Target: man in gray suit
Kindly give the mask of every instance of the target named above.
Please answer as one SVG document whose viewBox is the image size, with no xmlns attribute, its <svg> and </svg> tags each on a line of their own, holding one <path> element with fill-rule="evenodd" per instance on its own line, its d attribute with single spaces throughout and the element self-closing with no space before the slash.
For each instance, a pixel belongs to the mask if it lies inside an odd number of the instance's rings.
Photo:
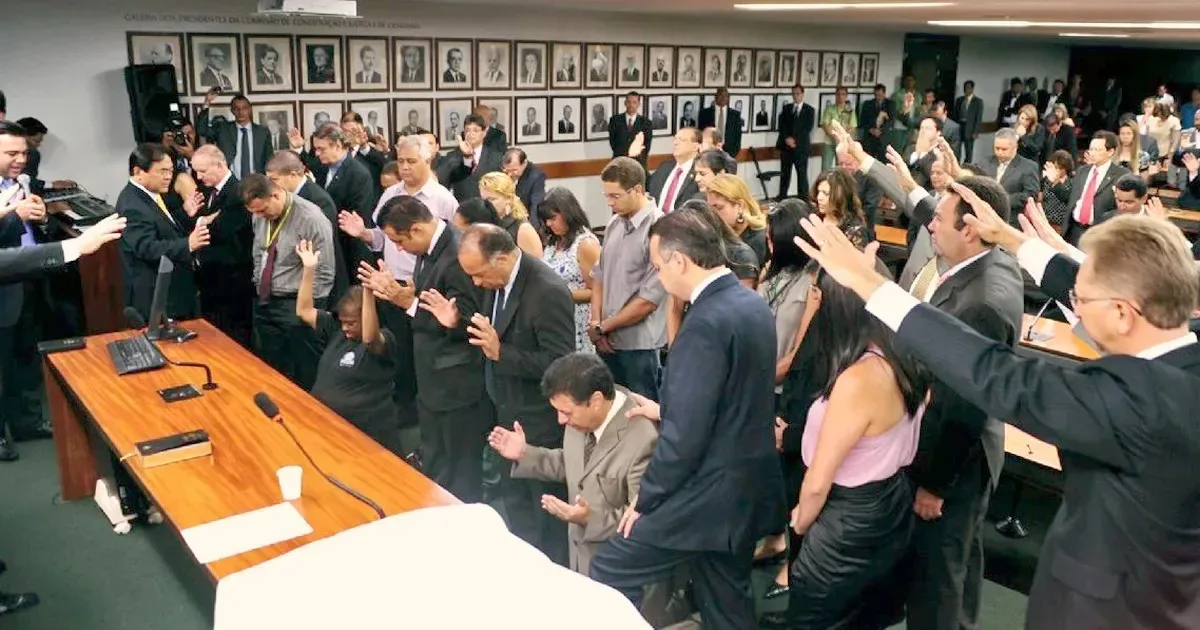
<svg viewBox="0 0 1200 630">
<path fill-rule="evenodd" d="M 1016 218 L 1023 209 L 1028 199 L 1036 195 L 1040 189 L 1040 169 L 1038 164 L 1017 154 L 1018 136 L 1011 128 L 1003 128 L 994 133 L 994 154 L 982 166 L 986 174 L 997 180 L 1007 193 L 1009 205 L 1008 219 L 1014 226 L 1019 225 Z"/>
<path fill-rule="evenodd" d="M 945 101 L 937 101 L 934 106 L 931 114 L 942 122 L 941 136 L 946 139 L 950 146 L 954 151 L 956 156 L 960 154 L 963 138 L 961 125 L 952 119 L 949 115 Z"/>
<path fill-rule="evenodd" d="M 514 462 L 512 476 L 566 484 L 576 495 L 565 502 L 551 495 L 543 496 L 542 509 L 567 524 L 570 544 L 570 569 L 588 575 L 591 560 L 599 545 L 615 534 L 620 517 L 636 498 L 642 477 L 657 440 L 657 430 L 652 422 L 642 417 L 626 417 L 637 405 L 635 397 L 626 389 L 615 384 L 611 370 L 593 353 L 574 353 L 555 360 L 546 371 L 541 382 L 542 391 L 557 412 L 559 423 L 566 426 L 562 447 L 553 449 L 527 445 L 523 428 L 517 423 L 512 431 L 498 425 L 490 434 L 489 443 L 501 456 Z"/>
<path fill-rule="evenodd" d="M 984 105 L 982 100 L 974 94 L 975 82 L 969 80 L 963 83 L 963 95 L 957 98 L 954 105 L 953 117 L 962 128 L 964 153 L 963 151 L 961 160 L 968 163 L 973 162 L 974 142 L 978 137 L 982 120 Z"/>
</svg>

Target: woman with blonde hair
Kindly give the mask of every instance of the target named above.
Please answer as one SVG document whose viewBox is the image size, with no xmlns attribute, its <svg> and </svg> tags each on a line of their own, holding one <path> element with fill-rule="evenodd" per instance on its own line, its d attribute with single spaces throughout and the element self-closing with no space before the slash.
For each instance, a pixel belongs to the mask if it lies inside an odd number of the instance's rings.
<svg viewBox="0 0 1200 630">
<path fill-rule="evenodd" d="M 499 226 L 505 229 L 513 238 L 522 252 L 537 258 L 543 258 L 543 244 L 536 230 L 529 222 L 529 212 L 516 193 L 514 180 L 502 172 L 492 172 L 484 175 L 479 182 L 480 193 L 482 198 L 492 203 L 500 218 Z"/>
<path fill-rule="evenodd" d="M 706 196 L 708 204 L 742 241 L 752 249 L 756 255 L 759 269 L 763 268 L 769 258 L 766 230 L 767 221 L 765 212 L 754 198 L 746 184 L 740 177 L 727 173 L 716 176 L 708 185 Z"/>
<path fill-rule="evenodd" d="M 1141 149 L 1140 142 L 1139 125 L 1135 119 L 1129 118 L 1118 128 L 1118 146 L 1114 161 L 1119 165 L 1128 169 L 1132 172 L 1145 176 L 1150 163 L 1150 157 L 1148 152 Z"/>
<path fill-rule="evenodd" d="M 1076 124 L 1072 117 L 1068 114 L 1068 110 L 1066 105 L 1062 103 L 1057 103 L 1054 107 L 1052 113 L 1057 116 L 1064 126 L 1069 126 L 1076 129 Z"/>
<path fill-rule="evenodd" d="M 1041 162 L 1044 156 L 1046 140 L 1046 128 L 1039 123 L 1037 110 L 1035 106 L 1026 104 L 1020 108 L 1017 121 L 1014 128 L 1019 138 L 1018 145 L 1018 154 L 1036 163 Z"/>
</svg>

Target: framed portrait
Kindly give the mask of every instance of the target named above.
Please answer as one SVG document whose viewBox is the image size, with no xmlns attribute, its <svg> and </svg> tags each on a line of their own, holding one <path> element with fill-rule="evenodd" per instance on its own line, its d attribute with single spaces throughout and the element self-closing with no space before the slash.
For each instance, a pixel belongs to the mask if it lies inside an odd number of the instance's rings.
<svg viewBox="0 0 1200 630">
<path fill-rule="evenodd" d="M 190 61 L 192 95 L 201 96 L 216 86 L 224 95 L 242 92 L 241 67 L 239 56 L 239 37 L 235 34 L 188 34 L 188 42 Z"/>
<path fill-rule="evenodd" d="M 424 39 L 393 38 L 392 45 L 395 56 L 393 66 L 395 70 L 393 88 L 398 91 L 412 91 L 431 90 L 433 85 L 430 69 L 431 40 Z"/>
<path fill-rule="evenodd" d="M 859 86 L 859 73 L 860 55 L 857 53 L 843 53 L 841 57 L 841 74 L 840 85 L 849 87 Z"/>
<path fill-rule="evenodd" d="M 742 119 L 742 130 L 744 134 L 750 131 L 751 105 L 751 94 L 730 94 L 729 108 L 738 111 Z"/>
<path fill-rule="evenodd" d="M 394 114 L 393 119 L 398 129 L 396 135 L 405 134 L 409 135 L 434 131 L 436 127 L 433 111 L 433 101 L 429 99 L 397 99 L 392 102 L 392 107 Z"/>
<path fill-rule="evenodd" d="M 771 88 L 775 87 L 776 71 L 776 53 L 772 50 L 757 50 L 755 53 L 755 65 L 754 86 L 758 88 Z"/>
<path fill-rule="evenodd" d="M 648 72 L 646 84 L 648 88 L 664 88 L 668 89 L 673 87 L 672 77 L 675 69 L 675 48 L 671 46 L 649 46 L 647 50 L 647 59 L 646 72 Z"/>
<path fill-rule="evenodd" d="M 390 58 L 387 38 L 347 37 L 347 56 L 346 75 L 349 79 L 348 92 L 389 92 Z"/>
<path fill-rule="evenodd" d="M 653 131 L 657 137 L 660 132 L 664 135 L 669 135 L 675 133 L 673 102 L 673 96 L 669 94 L 651 95 L 646 98 L 646 104 L 645 108 L 651 121 Z"/>
<path fill-rule="evenodd" d="M 292 93 L 296 92 L 293 37 L 285 35 L 245 35 L 246 72 L 248 93 L 254 94 L 277 93 Z"/>
<path fill-rule="evenodd" d="M 473 90 L 472 71 L 472 40 L 451 40 L 439 39 L 435 41 L 437 53 L 437 85 L 439 90 L 455 91 Z"/>
<path fill-rule="evenodd" d="M 310 137 L 318 128 L 327 123 L 338 123 L 343 112 L 345 105 L 343 101 L 300 102 L 300 118 L 301 128 L 305 137 Z"/>
<path fill-rule="evenodd" d="M 556 42 L 551 45 L 551 52 L 554 66 L 554 71 L 550 85 L 554 89 L 577 89 L 582 87 L 582 77 L 580 65 L 580 61 L 582 54 L 582 44 L 574 43 Z"/>
<path fill-rule="evenodd" d="M 215 122 L 221 120 L 229 122 L 233 122 L 234 118 L 228 103 L 223 104 L 213 103 L 209 109 L 209 118 L 210 122 Z M 195 121 L 199 114 L 204 109 L 202 103 L 192 103 L 191 121 Z"/>
<path fill-rule="evenodd" d="M 728 50 L 723 48 L 705 48 L 703 53 L 704 65 L 704 86 L 710 88 L 727 87 L 729 78 L 728 57 Z"/>
<path fill-rule="evenodd" d="M 773 107 L 774 115 L 774 126 L 777 130 L 778 128 L 779 121 L 785 107 L 793 102 L 792 94 L 790 92 L 786 93 L 779 93 L 774 95 L 774 103 Z M 819 111 L 814 115 L 819 121 L 820 113 Z"/>
<path fill-rule="evenodd" d="M 641 45 L 632 45 L 624 44 L 618 46 L 617 55 L 618 70 L 617 79 L 617 87 L 631 89 L 645 87 L 645 47 Z"/>
<path fill-rule="evenodd" d="M 584 106 L 587 113 L 586 125 L 587 129 L 585 138 L 589 141 L 607 140 L 609 136 L 609 119 L 614 111 L 614 97 L 610 94 L 604 94 L 584 97 Z"/>
<path fill-rule="evenodd" d="M 818 108 L 816 114 L 818 119 L 822 116 L 827 109 L 836 105 L 836 92 L 823 92 L 819 94 L 818 103 Z M 850 104 L 853 104 L 854 100 L 853 95 L 850 95 Z"/>
<path fill-rule="evenodd" d="M 182 96 L 187 94 L 186 86 L 187 78 L 183 45 L 184 37 L 182 33 L 127 32 L 127 44 L 129 64 L 171 65 L 175 67 L 177 90 Z"/>
<path fill-rule="evenodd" d="M 798 65 L 798 53 L 795 51 L 780 51 L 778 55 L 778 63 L 777 86 L 783 88 L 789 88 L 797 84 L 796 70 Z"/>
<path fill-rule="evenodd" d="M 820 83 L 821 53 L 812 51 L 802 51 L 800 54 L 800 74 L 799 81 L 802 86 L 807 87 L 818 87 Z"/>
<path fill-rule="evenodd" d="M 613 72 L 614 58 L 614 46 L 610 44 L 597 44 L 593 43 L 586 46 L 586 80 L 585 84 L 587 88 L 612 88 L 614 84 Z"/>
<path fill-rule="evenodd" d="M 861 55 L 860 66 L 859 85 L 865 87 L 872 87 L 878 83 L 878 77 L 879 53 L 865 53 Z"/>
<path fill-rule="evenodd" d="M 551 113 L 553 117 L 551 124 L 551 141 L 556 142 L 574 142 L 582 140 L 582 126 L 581 117 L 582 99 L 578 97 L 553 97 L 551 101 Z"/>
<path fill-rule="evenodd" d="M 749 116 L 750 127 L 750 131 L 755 132 L 765 132 L 775 129 L 777 119 L 774 106 L 776 98 L 774 94 L 756 94 L 751 97 L 751 112 Z"/>
<path fill-rule="evenodd" d="M 820 69 L 820 87 L 837 87 L 841 78 L 840 69 L 840 54 L 835 52 L 822 52 L 820 55 L 821 62 Z"/>
<path fill-rule="evenodd" d="M 729 57 L 731 66 L 728 87 L 742 87 L 747 88 L 752 86 L 753 72 L 753 51 L 746 49 L 731 49 Z"/>
<path fill-rule="evenodd" d="M 702 50 L 697 47 L 678 47 L 677 52 L 677 62 L 675 88 L 701 88 L 702 70 Z"/>
<path fill-rule="evenodd" d="M 516 90 L 545 90 L 548 84 L 547 69 L 548 65 L 547 60 L 548 47 L 546 43 L 538 42 L 517 42 L 515 46 L 515 54 Z"/>
<path fill-rule="evenodd" d="M 706 93 L 701 96 L 701 110 L 715 105 L 715 93 Z"/>
<path fill-rule="evenodd" d="M 512 138 L 512 97 L 485 97 L 476 99 L 477 106 L 488 107 L 491 121 L 496 128 L 505 133 L 510 141 Z"/>
<path fill-rule="evenodd" d="M 344 85 L 342 52 L 342 38 L 337 36 L 327 37 L 314 37 L 300 36 L 298 40 L 297 50 L 300 61 L 300 92 L 344 92 Z"/>
<path fill-rule="evenodd" d="M 476 84 L 480 90 L 511 90 L 513 85 L 513 69 L 511 51 L 511 42 L 495 40 L 476 40 L 477 59 L 476 64 L 477 71 Z"/>
<path fill-rule="evenodd" d="M 544 97 L 518 97 L 516 101 L 516 143 L 522 145 L 544 143 L 548 142 L 547 121 L 548 99 Z"/>
<path fill-rule="evenodd" d="M 678 129 L 689 127 L 698 128 L 698 114 L 701 108 L 701 97 L 697 94 L 692 94 L 688 95 L 676 95 L 675 99 L 676 109 L 675 116 Z"/>
<path fill-rule="evenodd" d="M 391 104 L 388 99 L 353 101 L 347 103 L 349 109 L 359 114 L 363 120 L 363 125 L 369 136 L 380 135 L 390 143 L 394 138 L 393 130 L 391 119 Z"/>
<path fill-rule="evenodd" d="M 290 130 L 297 127 L 295 102 L 270 102 L 266 103 L 255 103 L 253 111 L 255 122 L 266 128 L 271 146 L 275 151 L 290 149 L 288 134 Z"/>
<path fill-rule="evenodd" d="M 438 129 L 441 141 L 444 146 L 451 147 L 457 146 L 462 137 L 466 116 L 470 114 L 473 108 L 473 101 L 469 98 L 455 98 L 451 99 L 441 99 L 437 100 Z"/>
</svg>

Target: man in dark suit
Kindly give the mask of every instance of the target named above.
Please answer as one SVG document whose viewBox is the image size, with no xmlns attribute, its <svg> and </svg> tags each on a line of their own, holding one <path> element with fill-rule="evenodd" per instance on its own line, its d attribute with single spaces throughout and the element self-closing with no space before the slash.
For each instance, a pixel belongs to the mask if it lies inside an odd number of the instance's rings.
<svg viewBox="0 0 1200 630">
<path fill-rule="evenodd" d="M 489 147 L 495 152 L 502 155 L 508 148 L 508 141 L 504 128 L 496 118 L 497 113 L 495 109 L 485 105 L 480 105 L 474 108 L 473 113 L 483 118 L 486 132 L 483 142 L 484 145 Z"/>
<path fill-rule="evenodd" d="M 254 294 L 253 267 L 253 236 L 251 220 L 240 196 L 240 182 L 230 170 L 221 151 L 211 144 L 198 148 L 192 159 L 193 170 L 199 183 L 205 190 L 203 201 L 189 200 L 184 204 L 189 216 L 208 220 L 211 240 L 209 246 L 195 256 L 198 262 L 195 277 L 200 296 L 201 315 L 227 335 L 249 349 L 252 324 L 252 302 Z"/>
<path fill-rule="evenodd" d="M 333 250 L 335 275 L 333 288 L 329 295 L 328 303 L 336 305 L 349 286 L 349 275 L 340 239 L 336 236 L 340 231 L 338 227 L 338 210 L 333 200 L 326 191 L 306 176 L 303 162 L 297 154 L 289 150 L 277 152 L 266 166 L 266 174 L 271 181 L 285 190 L 316 205 L 330 222 L 331 227 L 334 231 Z"/>
<path fill-rule="evenodd" d="M 1070 302 L 1089 336 L 1109 355 L 1075 368 L 1058 367 L 1041 360 L 1019 357 L 1005 344 L 983 337 L 948 315 L 920 302 L 877 274 L 869 261 L 834 229 L 804 221 L 805 227 L 820 248 L 805 246 L 830 275 L 867 301 L 866 308 L 896 333 L 897 350 L 910 354 L 962 397 L 979 403 L 983 411 L 1059 448 L 1066 481 L 1063 501 L 1044 541 L 1030 593 L 1026 627 L 1072 630 L 1193 627 L 1200 601 L 1200 532 L 1196 528 L 1200 483 L 1191 472 L 1200 453 L 1200 431 L 1192 411 L 1200 404 L 1200 346 L 1187 321 L 1197 302 L 1200 279 L 1181 231 L 1168 223 L 1152 217 L 1122 216 L 1097 227 L 1085 237 L 1086 258 L 1081 265 L 1012 227 L 959 185 L 953 188 L 974 206 L 978 221 L 969 220 L 981 237 L 1015 253 L 1022 267 L 1050 296 Z"/>
<path fill-rule="evenodd" d="M 496 411 L 485 390 L 483 353 L 468 341 L 472 317 L 482 309 L 482 293 L 465 273 L 458 261 L 459 235 L 451 225 L 436 216 L 415 196 L 399 195 L 386 202 L 378 216 L 384 235 L 402 250 L 417 257 L 412 286 L 403 287 L 393 303 L 405 310 L 411 318 L 423 471 L 465 503 L 482 500 L 482 460 L 486 437 L 494 422 Z M 396 282 L 386 269 L 363 279 L 365 289 L 379 290 Z"/>
<path fill-rule="evenodd" d="M 653 133 L 653 124 L 647 117 L 638 114 L 642 97 L 637 91 L 631 91 L 624 96 L 625 112 L 613 115 L 609 120 L 608 126 L 610 147 L 614 158 L 619 157 L 631 157 L 637 160 L 645 167 L 648 159 Z M 632 147 L 640 135 L 640 152 L 631 154 Z"/>
<path fill-rule="evenodd" d="M 210 105 L 218 94 L 211 90 L 205 97 L 204 107 L 196 117 L 195 128 L 198 134 L 209 142 L 217 145 L 236 176 L 240 178 L 250 173 L 262 173 L 274 150 L 268 130 L 261 125 L 252 122 L 252 107 L 248 99 L 240 94 L 235 94 L 231 102 L 231 110 L 234 116 L 234 122 L 220 121 L 213 124 L 210 120 Z"/>
<path fill-rule="evenodd" d="M 892 100 L 887 98 L 885 85 L 877 84 L 874 88 L 874 98 L 861 104 L 858 117 L 859 139 L 867 153 L 877 159 L 884 160 L 885 148 L 888 136 L 895 123 L 896 113 Z"/>
<path fill-rule="evenodd" d="M 376 199 L 382 192 L 383 188 L 380 177 L 386 163 L 389 159 L 388 155 L 371 144 L 365 126 L 360 122 L 344 118 L 341 127 L 348 144 L 350 153 L 367 168 L 374 186 Z"/>
<path fill-rule="evenodd" d="M 1052 114 L 1054 106 L 1060 103 L 1069 108 L 1071 104 L 1067 102 L 1068 98 L 1065 92 L 1065 83 L 1062 79 L 1057 79 L 1053 82 L 1051 91 L 1040 91 L 1037 105 L 1040 118 L 1045 118 Z"/>
<path fill-rule="evenodd" d="M 317 183 L 322 185 L 339 211 L 353 212 L 361 216 L 366 227 L 374 227 L 372 217 L 377 199 L 376 190 L 378 183 L 372 181 L 371 173 L 363 162 L 350 154 L 346 135 L 338 125 L 326 124 L 316 131 L 312 138 L 312 157 L 320 164 L 321 172 L 313 169 L 317 177 Z M 374 260 L 365 244 L 339 231 L 337 237 L 340 241 L 347 271 L 357 269 L 359 260 Z"/>
<path fill-rule="evenodd" d="M 1075 134 L 1075 127 L 1064 124 L 1054 113 L 1045 117 L 1044 122 L 1048 135 L 1044 157 L 1044 161 L 1048 161 L 1054 152 L 1061 150 L 1067 152 L 1074 162 L 1077 158 L 1077 140 Z"/>
<path fill-rule="evenodd" d="M 447 52 L 446 62 L 447 66 L 442 75 L 442 81 L 445 83 L 467 83 L 468 79 L 462 68 L 464 61 L 464 53 L 459 47 L 452 47 Z"/>
<path fill-rule="evenodd" d="M 947 630 L 977 626 L 983 577 L 982 530 L 989 500 L 997 484 L 1004 460 L 1004 432 L 1002 422 L 957 394 L 943 382 L 935 380 L 922 422 L 920 446 L 908 473 L 917 488 L 914 510 L 919 517 L 912 539 L 912 569 L 907 606 L 908 627 Z M 963 223 L 963 216 L 974 211 L 953 192 L 941 198 L 929 227 L 936 256 L 920 270 L 908 293 L 953 316 L 991 340 L 1013 347 L 1017 346 L 1024 303 L 1022 277 L 1014 258 L 981 239 L 976 229 Z M 1010 208 L 1003 188 L 991 178 L 976 176 L 961 179 L 959 183 L 986 201 L 999 216 L 1007 217 Z"/>
<path fill-rule="evenodd" d="M 704 627 L 725 630 L 755 627 L 750 575 L 755 543 L 761 537 L 777 531 L 785 516 L 782 475 L 770 426 L 775 410 L 772 378 L 730 379 L 729 374 L 774 374 L 775 344 L 771 312 L 759 295 L 739 283 L 726 266 L 720 235 L 695 213 L 670 213 L 651 227 L 650 257 L 672 297 L 692 303 L 671 348 L 670 362 L 665 370 L 660 404 L 637 395 L 640 408 L 633 413 L 659 419 L 661 432 L 634 505 L 620 518 L 617 534 L 602 546 L 591 563 L 591 577 L 622 592 L 638 605 L 645 586 L 669 577 L 682 565 L 689 567 Z"/>
<path fill-rule="evenodd" d="M 472 113 L 466 117 L 464 125 L 464 138 L 458 141 L 457 147 L 445 155 L 447 178 L 438 180 L 452 191 L 459 201 L 479 197 L 479 179 L 487 173 L 501 170 L 504 151 L 496 149 L 483 142 L 488 129 L 485 117 Z"/>
<path fill-rule="evenodd" d="M 693 178 L 695 160 L 698 155 L 702 139 L 700 131 L 694 128 L 682 128 L 675 134 L 672 147 L 672 158 L 663 162 L 649 178 L 646 190 L 648 194 L 658 202 L 659 209 L 665 213 L 671 212 L 699 193 L 698 185 Z"/>
<path fill-rule="evenodd" d="M 963 141 L 962 130 L 961 126 L 949 116 L 945 101 L 936 101 L 931 114 L 941 122 L 941 135 L 947 142 L 956 155 L 960 154 Z"/>
<path fill-rule="evenodd" d="M 384 82 L 381 73 L 376 69 L 377 61 L 377 52 L 374 47 L 368 45 L 363 47 L 359 52 L 361 66 L 359 71 L 355 73 L 354 80 L 355 84 L 380 84 Z"/>
<path fill-rule="evenodd" d="M 980 132 L 984 108 L 982 100 L 974 94 L 975 82 L 969 80 L 963 83 L 963 95 L 955 99 L 953 118 L 961 127 L 963 143 L 962 144 L 963 150 L 960 156 L 960 160 L 965 163 L 973 162 L 973 156 L 974 144 Z"/>
<path fill-rule="evenodd" d="M 785 106 L 779 118 L 779 134 L 776 145 L 781 154 L 781 168 L 778 201 L 788 196 L 793 168 L 797 175 L 797 185 L 798 197 L 807 199 L 808 180 L 807 171 L 811 142 L 811 136 L 816 120 L 814 108 L 804 102 L 805 89 L 798 85 L 792 88 L 792 102 Z"/>
<path fill-rule="evenodd" d="M 546 174 L 539 166 L 529 161 L 524 151 L 518 148 L 512 148 L 505 152 L 502 162 L 502 170 L 515 181 L 516 193 L 529 212 L 530 221 L 539 231 L 541 227 L 541 220 L 538 214 L 538 208 L 544 199 L 546 183 Z"/>
<path fill-rule="evenodd" d="M 1113 184 L 1118 179 L 1131 171 L 1113 162 L 1119 144 L 1116 134 L 1103 130 L 1094 134 L 1087 149 L 1089 164 L 1079 169 L 1073 178 L 1071 194 L 1067 202 L 1068 218 L 1062 227 L 1064 238 L 1073 245 L 1077 245 L 1085 230 L 1114 216 L 1117 209 Z"/>
<path fill-rule="evenodd" d="M 538 111 L 533 107 L 527 108 L 526 122 L 522 128 L 522 136 L 534 137 L 541 136 L 543 129 L 541 124 L 538 120 Z"/>
<path fill-rule="evenodd" d="M 1115 78 L 1109 77 L 1106 81 L 1105 87 L 1096 102 L 1100 103 L 1097 114 L 1105 130 L 1112 130 L 1116 128 L 1121 106 L 1123 99 L 1123 91 L 1121 87 L 1117 86 Z"/>
<path fill-rule="evenodd" d="M 206 65 L 200 76 L 200 86 L 208 88 L 215 87 L 226 93 L 234 89 L 231 80 L 225 72 L 226 65 L 229 61 L 227 54 L 229 50 L 228 46 L 210 45 L 204 53 L 204 58 Z"/>
<path fill-rule="evenodd" d="M 1025 105 L 1036 105 L 1033 97 L 1025 91 L 1025 83 L 1018 77 L 1014 77 L 1010 82 L 1010 89 L 1001 96 L 997 112 L 996 125 L 1000 128 L 1011 127 L 1017 122 L 1019 110 Z"/>
<path fill-rule="evenodd" d="M 472 344 L 483 350 L 485 387 L 497 411 L 497 424 L 512 431 L 518 422 L 529 444 L 544 448 L 562 448 L 564 433 L 554 410 L 540 390 L 541 378 L 553 361 L 575 351 L 574 304 L 569 288 L 557 273 L 539 259 L 522 255 L 514 240 L 503 228 L 488 224 L 476 224 L 464 231 L 457 257 L 462 270 L 485 291 L 481 310 L 470 318 L 467 330 Z M 563 485 L 530 479 L 515 479 L 504 473 L 502 483 L 505 510 L 511 530 L 562 566 L 568 566 L 567 532 L 562 522 L 542 508 L 543 496 L 551 495 L 574 504 Z"/>
<path fill-rule="evenodd" d="M 716 91 L 714 104 L 700 111 L 698 127 L 702 130 L 711 127 L 716 127 L 722 134 L 725 151 L 736 160 L 741 148 L 743 123 L 741 112 L 729 107 L 729 93 L 727 88 L 720 88 Z"/>
<path fill-rule="evenodd" d="M 997 180 L 1004 188 L 1008 196 L 1010 211 L 1008 219 L 1016 224 L 1018 214 L 1022 211 L 1027 200 L 1040 192 L 1040 167 L 1036 163 L 1017 154 L 1018 136 L 1011 128 L 1002 128 L 995 133 L 993 143 L 994 155 L 981 165 L 987 175 Z"/>
</svg>

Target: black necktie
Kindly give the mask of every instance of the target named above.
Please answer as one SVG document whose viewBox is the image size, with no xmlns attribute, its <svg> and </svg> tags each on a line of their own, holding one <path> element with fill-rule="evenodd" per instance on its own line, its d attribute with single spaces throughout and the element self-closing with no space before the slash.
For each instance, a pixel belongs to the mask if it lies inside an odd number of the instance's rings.
<svg viewBox="0 0 1200 630">
<path fill-rule="evenodd" d="M 415 284 L 421 272 L 425 263 L 427 256 L 425 255 L 418 255 L 414 268 L 414 282 Z"/>
<path fill-rule="evenodd" d="M 245 127 L 240 127 L 240 171 L 238 174 L 239 179 L 244 179 L 247 175 L 252 174 L 250 156 L 250 148 L 247 130 Z"/>
<path fill-rule="evenodd" d="M 485 381 L 485 389 L 490 398 L 495 402 L 495 387 L 493 365 L 493 361 L 485 359 L 484 371 Z M 502 288 L 496 291 L 494 306 L 491 322 L 492 326 L 496 327 L 503 311 L 505 298 L 505 290 Z"/>
<path fill-rule="evenodd" d="M 585 435 L 584 452 L 584 462 L 585 466 L 589 462 L 597 443 L 597 439 L 594 432 L 590 432 Z"/>
</svg>

